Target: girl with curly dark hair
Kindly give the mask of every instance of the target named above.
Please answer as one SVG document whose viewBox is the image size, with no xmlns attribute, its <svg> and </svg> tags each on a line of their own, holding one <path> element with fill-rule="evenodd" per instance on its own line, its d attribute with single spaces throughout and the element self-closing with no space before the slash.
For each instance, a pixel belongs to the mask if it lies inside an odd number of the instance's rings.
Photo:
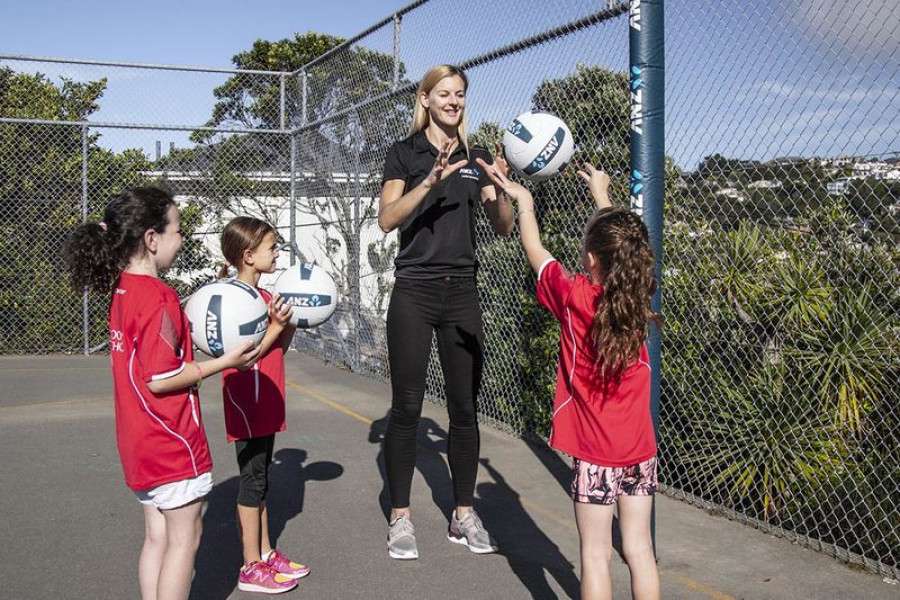
<svg viewBox="0 0 900 600">
<path fill-rule="evenodd" d="M 137 574 L 143 599 L 188 598 L 195 555 L 200 540 L 202 499 L 212 488 L 212 463 L 200 412 L 198 390 L 203 379 L 231 367 L 249 368 L 260 354 L 250 341 L 221 357 L 201 363 L 194 362 L 189 323 L 180 305 L 178 294 L 159 279 L 160 272 L 172 266 L 183 243 L 179 211 L 170 193 L 149 186 L 124 190 L 105 207 L 103 220 L 78 226 L 67 243 L 66 257 L 73 287 L 113 293 L 109 312 L 110 346 L 114 392 L 117 444 L 126 482 L 143 506 L 145 533 Z"/>
<path fill-rule="evenodd" d="M 650 411 L 650 386 L 651 370 L 646 343 L 650 322 L 660 320 L 651 308 L 651 298 L 656 291 L 655 262 L 646 227 L 636 213 L 611 206 L 608 195 L 609 175 L 587 163 L 579 174 L 587 183 L 598 209 L 585 228 L 582 256 L 586 275 L 569 273 L 542 245 L 532 196 L 524 187 L 509 180 L 501 171 L 478 160 L 494 183 L 516 202 L 523 247 L 538 278 L 537 300 L 561 322 L 560 349 L 550 445 L 574 457 L 571 492 L 580 539 L 582 569 L 581 598 L 588 599 L 612 598 L 609 564 L 612 553 L 612 521 L 616 503 L 625 557 L 631 570 L 633 598 L 659 599 L 659 580 L 651 539 L 652 498 L 657 489 L 657 449 Z"/>
</svg>

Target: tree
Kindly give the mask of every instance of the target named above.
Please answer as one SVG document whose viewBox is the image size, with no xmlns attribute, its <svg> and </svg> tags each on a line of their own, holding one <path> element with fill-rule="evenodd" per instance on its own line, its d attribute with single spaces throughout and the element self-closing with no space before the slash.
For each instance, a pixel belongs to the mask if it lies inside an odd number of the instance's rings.
<svg viewBox="0 0 900 600">
<path fill-rule="evenodd" d="M 394 60 L 392 56 L 357 46 L 344 49 L 332 59 L 321 62 L 305 71 L 306 94 L 303 93 L 304 80 L 302 72 L 285 77 L 285 128 L 302 126 L 305 113 L 307 122 L 321 120 L 336 112 L 353 106 L 364 100 L 391 90 L 394 86 Z M 207 127 L 217 127 L 235 125 L 246 128 L 281 129 L 281 77 L 245 74 L 237 74 L 213 91 L 217 101 Z M 344 38 L 308 31 L 277 41 L 257 40 L 250 50 L 238 53 L 231 59 L 237 69 L 293 73 L 344 42 Z M 208 132 L 194 132 L 194 141 L 205 141 L 214 136 Z M 365 130 L 367 140 L 371 142 L 382 128 L 372 127 Z M 346 137 L 346 131 L 335 131 L 330 138 L 337 143 Z M 405 79 L 405 65 L 399 66 L 400 81 Z"/>
<path fill-rule="evenodd" d="M 281 83 L 279 78 L 261 75 L 239 74 L 231 77 L 221 86 L 215 89 L 213 93 L 217 100 L 211 117 L 205 126 L 216 127 L 235 125 L 245 128 L 281 129 Z M 254 42 L 251 49 L 234 55 L 232 61 L 236 68 L 246 70 L 293 72 L 342 43 L 344 38 L 311 32 L 304 34 L 296 33 L 293 39 L 286 38 L 273 42 L 261 39 Z M 303 101 L 295 92 L 287 96 L 291 103 L 289 114 L 300 115 L 303 109 L 296 104 Z M 191 137 L 196 141 L 205 141 L 212 137 L 213 133 L 197 131 Z M 297 91 L 297 77 L 291 80 L 291 92 Z"/>
<path fill-rule="evenodd" d="M 0 123 L 0 252 L 5 256 L 0 271 L 0 353 L 71 351 L 82 347 L 82 293 L 69 288 L 62 258 L 62 247 L 72 229 L 82 221 L 83 190 L 82 186 L 83 142 L 87 144 L 87 194 L 89 219 L 99 219 L 109 197 L 125 187 L 147 183 L 148 160 L 140 150 L 126 150 L 119 154 L 99 146 L 100 134 L 85 134 L 82 127 L 63 124 L 87 120 L 97 110 L 106 85 L 106 79 L 80 83 L 63 78 L 60 86 L 41 74 L 17 73 L 8 68 L 0 68 L 0 116 L 57 121 L 61 124 Z M 90 343 L 97 346 L 105 340 L 108 298 L 92 295 L 89 299 Z M 198 250 L 189 241 L 186 253 L 196 255 Z"/>
<path fill-rule="evenodd" d="M 306 70 L 306 95 L 302 94 L 303 76 L 285 76 L 285 128 L 295 129 L 306 123 L 317 123 L 295 133 L 216 134 L 198 131 L 191 138 L 202 144 L 161 160 L 158 169 L 193 174 L 188 182 L 177 182 L 179 193 L 196 198 L 202 205 L 209 229 L 216 230 L 234 215 L 247 214 L 281 226 L 288 223 L 291 173 L 295 182 L 296 212 L 318 220 L 314 244 L 324 249 L 320 256 L 335 279 L 344 302 L 333 321 L 343 321 L 341 328 L 354 334 L 374 328 L 386 309 L 392 239 L 379 233 L 367 243 L 366 232 L 374 229 L 380 181 L 374 174 L 379 172 L 388 146 L 402 136 L 412 117 L 412 94 L 392 97 L 358 110 L 349 110 L 363 101 L 390 92 L 397 85 L 405 85 L 405 66 L 399 64 L 400 82 L 394 82 L 394 57 L 360 47 L 348 47 Z M 237 74 L 213 92 L 218 100 L 207 126 L 281 129 L 281 77 Z M 342 42 L 342 38 L 310 32 L 274 42 L 258 40 L 251 49 L 233 56 L 234 65 L 242 69 L 296 71 Z M 358 313 L 352 308 L 360 305 L 360 285 L 374 285 L 375 304 Z M 301 229 L 302 236 L 312 235 L 312 229 Z M 367 257 L 371 273 L 362 264 Z M 293 143 L 295 163 L 290 164 Z"/>
</svg>

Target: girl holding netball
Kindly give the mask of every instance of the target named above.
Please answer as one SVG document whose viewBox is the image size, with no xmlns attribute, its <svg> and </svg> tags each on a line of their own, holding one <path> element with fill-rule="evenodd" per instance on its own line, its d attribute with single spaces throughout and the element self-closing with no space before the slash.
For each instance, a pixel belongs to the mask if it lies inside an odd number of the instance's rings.
<svg viewBox="0 0 900 600">
<path fill-rule="evenodd" d="M 145 536 L 139 562 L 139 583 L 143 600 L 180 600 L 188 597 L 201 528 L 201 499 L 212 489 L 212 463 L 200 411 L 198 391 L 202 379 L 232 367 L 248 368 L 260 354 L 249 341 L 221 357 L 201 363 L 194 361 L 189 323 L 180 306 L 178 293 L 159 279 L 160 273 L 172 266 L 182 245 L 179 211 L 171 195 L 157 188 L 139 187 L 124 191 L 107 205 L 102 222 L 83 224 L 72 233 L 66 253 L 73 288 L 112 292 L 109 316 L 110 341 L 117 443 L 126 482 L 144 508 Z"/>
<path fill-rule="evenodd" d="M 221 248 L 227 263 L 220 272 L 220 277 L 226 277 L 229 264 L 237 269 L 237 279 L 257 289 L 269 306 L 269 325 L 259 348 L 261 358 L 248 370 L 228 369 L 223 374 L 223 395 L 227 440 L 234 443 L 240 476 L 237 504 L 237 514 L 244 559 L 238 578 L 238 586 L 240 590 L 272 594 L 287 591 L 297 586 L 297 580 L 309 574 L 310 570 L 307 566 L 292 561 L 273 545 L 269 535 L 267 502 L 270 466 L 272 462 L 276 433 L 285 430 L 285 376 L 284 355 L 296 330 L 290 321 L 292 310 L 280 297 L 258 287 L 261 274 L 274 272 L 279 254 L 276 231 L 269 223 L 252 217 L 241 216 L 231 220 L 224 228 L 221 239 Z"/>
</svg>

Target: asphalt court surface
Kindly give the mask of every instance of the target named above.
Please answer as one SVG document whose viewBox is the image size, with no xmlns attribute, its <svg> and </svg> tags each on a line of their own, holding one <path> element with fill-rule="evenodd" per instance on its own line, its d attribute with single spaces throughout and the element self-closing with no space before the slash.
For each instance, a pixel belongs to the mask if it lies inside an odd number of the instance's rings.
<svg viewBox="0 0 900 600">
<path fill-rule="evenodd" d="M 270 495 L 270 528 L 282 551 L 312 566 L 312 574 L 284 597 L 325 598 L 578 598 L 578 537 L 565 485 L 569 465 L 557 454 L 482 426 L 482 460 L 476 492 L 476 508 L 501 546 L 499 554 L 477 556 L 445 539 L 453 492 L 446 463 L 446 412 L 442 407 L 425 403 L 412 501 L 420 558 L 414 562 L 389 560 L 385 547 L 387 497 L 380 454 L 391 390 L 384 384 L 292 352 L 287 357 L 288 430 L 277 437 Z M 5 516 L 0 542 L 0 598 L 138 598 L 137 560 L 143 534 L 141 508 L 124 484 L 116 452 L 108 357 L 53 357 L 0 358 L 0 468 L 3 485 L 0 508 Z M 658 496 L 658 554 L 664 599 L 900 599 L 900 586 L 827 557 L 664 496 Z M 192 591 L 195 599 L 252 598 L 235 587 L 241 556 L 235 521 L 237 470 L 232 446 L 225 443 L 219 381 L 209 380 L 201 390 L 204 419 L 214 459 L 215 486 L 204 508 L 204 528 Z M 615 556 L 612 565 L 615 598 L 629 598 L 627 566 Z"/>
</svg>

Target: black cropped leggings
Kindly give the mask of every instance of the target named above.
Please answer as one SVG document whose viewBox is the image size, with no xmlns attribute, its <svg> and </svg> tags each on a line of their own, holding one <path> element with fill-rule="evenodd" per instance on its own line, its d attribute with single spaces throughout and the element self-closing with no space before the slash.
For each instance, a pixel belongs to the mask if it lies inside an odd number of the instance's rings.
<svg viewBox="0 0 900 600">
<path fill-rule="evenodd" d="M 476 409 L 476 400 L 481 381 L 484 358 L 484 334 L 481 310 L 474 278 L 444 278 L 428 280 L 397 279 L 391 297 L 387 319 L 387 333 L 392 391 L 392 404 L 384 451 L 386 472 L 393 509 L 409 507 L 411 484 L 416 462 L 417 432 L 422 409 L 433 332 L 437 333 L 438 349 L 445 382 L 445 390 L 450 421 L 447 445 L 456 506 L 472 506 L 479 457 L 480 443 Z"/>
</svg>

